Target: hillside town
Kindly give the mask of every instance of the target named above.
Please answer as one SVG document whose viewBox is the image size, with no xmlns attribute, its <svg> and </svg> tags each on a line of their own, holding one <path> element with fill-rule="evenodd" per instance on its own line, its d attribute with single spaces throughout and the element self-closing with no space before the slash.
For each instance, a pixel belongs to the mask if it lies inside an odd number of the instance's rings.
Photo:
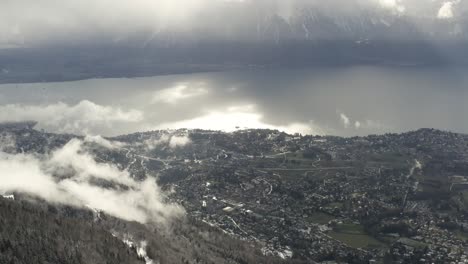
<svg viewBox="0 0 468 264">
<path fill-rule="evenodd" d="M 188 216 L 233 237 L 261 245 L 263 254 L 287 260 L 299 260 L 312 263 L 468 263 L 468 135 L 425 129 L 402 134 L 390 134 L 348 138 L 320 136 L 289 135 L 275 130 L 240 130 L 232 133 L 183 129 L 139 133 L 104 139 L 115 147 L 104 146 L 96 140 L 83 139 L 97 161 L 113 164 L 128 171 L 136 179 L 155 178 L 170 200 L 184 207 Z M 0 139 L 3 151 L 13 153 L 46 153 L 63 145 L 76 136 L 44 133 L 33 129 L 34 124 L 0 125 Z"/>
</svg>

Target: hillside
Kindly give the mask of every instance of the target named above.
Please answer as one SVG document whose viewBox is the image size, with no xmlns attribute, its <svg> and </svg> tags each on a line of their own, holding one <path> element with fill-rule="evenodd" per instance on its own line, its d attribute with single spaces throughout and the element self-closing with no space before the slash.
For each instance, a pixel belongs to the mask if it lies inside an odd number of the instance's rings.
<svg viewBox="0 0 468 264">
<path fill-rule="evenodd" d="M 113 138 L 88 138 L 38 132 L 28 127 L 8 125 L 1 133 L 4 154 L 10 161 L 21 158 L 30 166 L 39 162 L 56 183 L 72 200 L 59 202 L 79 204 L 81 200 L 91 204 L 96 212 L 58 209 L 60 217 L 71 218 L 63 221 L 82 221 L 82 229 L 89 228 L 92 223 L 124 240 L 130 236 L 136 245 L 145 244 L 148 258 L 163 263 L 305 263 L 333 260 L 354 263 L 403 261 L 407 263 L 419 263 L 421 258 L 440 262 L 464 260 L 468 244 L 468 199 L 468 136 L 434 129 L 424 129 L 401 134 L 390 134 L 351 138 L 293 135 L 271 130 L 246 130 L 229 133 L 216 131 L 188 130 L 155 131 L 121 136 Z M 6 195 L 12 192 L 23 201 L 21 193 L 26 191 L 42 198 L 42 207 L 52 198 L 28 188 L 28 184 L 15 185 L 7 182 L 2 188 Z M 70 181 L 84 191 L 97 189 L 94 199 L 75 193 Z M 53 163 L 58 157 L 70 167 L 59 166 Z M 136 199 L 134 206 L 121 199 L 122 194 L 127 199 Z M 117 178 L 103 175 L 102 171 L 121 175 Z M 150 206 L 137 199 L 153 199 Z M 112 209 L 114 200 L 118 203 L 121 210 Z M 79 165 L 74 160 L 86 163 L 89 169 Z M 102 195 L 107 195 L 107 203 L 101 203 Z M 144 214 L 137 218 L 128 212 Z M 15 186 L 15 190 L 7 190 L 4 186 Z M 86 239 L 77 235 L 72 241 Z M 183 207 L 183 218 L 177 211 Z"/>
</svg>

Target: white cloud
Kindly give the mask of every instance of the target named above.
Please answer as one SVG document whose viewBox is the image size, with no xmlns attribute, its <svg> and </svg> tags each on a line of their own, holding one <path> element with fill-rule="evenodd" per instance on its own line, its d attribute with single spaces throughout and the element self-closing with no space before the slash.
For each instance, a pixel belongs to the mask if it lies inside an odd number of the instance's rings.
<svg viewBox="0 0 468 264">
<path fill-rule="evenodd" d="M 115 107 L 98 105 L 90 101 L 84 100 L 75 105 L 70 105 L 60 102 L 55 104 L 45 105 L 36 105 L 32 106 L 16 104 L 0 105 L 0 122 L 33 120 L 38 122 L 38 128 L 42 128 L 46 130 L 60 133 L 87 134 L 100 134 L 104 130 L 108 130 L 113 128 L 113 126 L 134 123 L 142 121 L 143 117 L 143 112 L 136 110 L 124 110 Z"/>
<path fill-rule="evenodd" d="M 247 128 L 268 129 L 273 129 L 290 133 L 317 134 L 324 134 L 324 131 L 314 124 L 313 122 L 305 123 L 296 122 L 283 125 L 276 125 L 265 123 L 263 120 L 263 115 L 257 112 L 254 105 L 248 105 L 244 106 L 235 106 L 229 107 L 225 110 L 215 110 L 207 112 L 206 114 L 195 118 L 174 122 L 161 124 L 156 128 L 161 129 L 177 129 L 181 128 L 196 129 L 219 130 L 229 132 L 237 130 L 239 128 L 243 129 Z"/>
<path fill-rule="evenodd" d="M 185 100 L 191 98 L 200 96 L 208 93 L 207 89 L 199 85 L 191 86 L 195 84 L 181 83 L 169 88 L 158 91 L 154 94 L 153 103 L 166 102 L 164 103 L 174 104 L 182 100 Z"/>
<path fill-rule="evenodd" d="M 126 171 L 122 171 L 116 170 L 116 168 L 106 163 L 98 163 L 94 162 L 94 158 L 90 155 L 80 154 L 83 149 L 81 140 L 74 139 L 66 144 L 66 146 L 54 152 L 53 156 L 50 158 L 49 163 L 51 164 L 53 169 L 60 168 L 67 170 L 71 167 L 75 178 L 82 180 L 87 180 L 92 177 L 103 179 L 126 185 L 133 186 L 135 182 L 131 178 L 127 177 L 128 175 Z"/>
<path fill-rule="evenodd" d="M 115 141 L 111 141 L 103 138 L 103 137 L 98 135 L 96 136 L 87 135 L 84 140 L 85 142 L 89 142 L 94 143 L 106 148 L 111 149 L 118 149 L 124 147 L 125 145 L 124 143 Z"/>
<path fill-rule="evenodd" d="M 147 246 L 147 242 L 145 241 L 141 241 L 139 246 L 137 248 L 137 253 L 139 256 L 140 257 L 144 259 L 146 264 L 152 264 L 156 263 L 147 255 L 147 249 L 146 251 Z"/>
<path fill-rule="evenodd" d="M 402 0 L 378 0 L 380 5 L 384 8 L 391 10 L 397 13 L 403 13 L 406 11 L 406 7 L 404 5 Z"/>
<path fill-rule="evenodd" d="M 183 215 L 184 211 L 181 207 L 173 204 L 166 204 L 163 193 L 157 185 L 154 178 L 149 178 L 143 182 L 139 182 L 132 179 L 127 171 L 121 171 L 115 166 L 96 162 L 83 146 L 83 142 L 75 139 L 50 155 L 38 156 L 20 154 L 14 155 L 0 152 L 0 179 L 0 192 L 22 192 L 38 196 L 50 202 L 82 207 L 89 207 L 104 211 L 109 214 L 126 220 L 144 223 L 152 222 L 159 223 L 165 223 L 175 217 Z M 126 188 L 117 187 L 107 188 L 93 184 L 91 179 L 98 179 L 121 184 L 126 186 Z"/>
<path fill-rule="evenodd" d="M 170 139 L 170 136 L 165 134 L 166 135 L 163 135 L 158 138 L 152 137 L 144 141 L 143 143 L 148 150 L 152 150 L 162 145 L 167 145 Z"/>
<path fill-rule="evenodd" d="M 393 128 L 391 127 L 378 120 L 373 120 L 369 119 L 363 120 L 356 120 L 353 122 L 352 118 L 347 115 L 343 113 L 339 113 L 340 122 L 346 129 L 352 127 L 357 130 L 389 130 Z"/>
<path fill-rule="evenodd" d="M 188 144 L 192 142 L 188 136 L 172 136 L 169 142 L 169 146 L 172 148 L 182 147 L 187 145 Z"/>
<path fill-rule="evenodd" d="M 343 113 L 341 113 L 339 114 L 340 118 L 340 119 L 346 129 L 347 128 L 349 127 L 351 122 L 349 117 Z"/>
<path fill-rule="evenodd" d="M 354 126 L 357 130 L 358 129 L 361 128 L 361 123 L 359 121 L 355 121 Z"/>
<path fill-rule="evenodd" d="M 453 18 L 454 14 L 454 9 L 453 11 L 454 5 L 455 5 L 461 1 L 449 1 L 443 3 L 437 14 L 437 18 L 442 19 L 449 19 Z"/>
<path fill-rule="evenodd" d="M 171 148 L 176 148 L 185 146 L 191 143 L 191 141 L 188 135 L 178 135 L 164 134 L 159 137 L 152 137 L 144 141 L 144 145 L 148 150 L 152 150 L 158 147 L 162 147 L 167 146 Z"/>
</svg>

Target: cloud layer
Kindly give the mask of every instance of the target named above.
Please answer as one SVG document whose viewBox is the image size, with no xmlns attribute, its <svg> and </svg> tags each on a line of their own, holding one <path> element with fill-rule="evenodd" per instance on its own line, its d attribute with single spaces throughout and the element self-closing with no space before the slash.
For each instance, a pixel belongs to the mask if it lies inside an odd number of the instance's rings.
<svg viewBox="0 0 468 264">
<path fill-rule="evenodd" d="M 237 25 L 247 22 L 253 27 L 260 21 L 272 16 L 276 15 L 288 21 L 292 13 L 305 8 L 310 8 L 328 13 L 335 12 L 355 13 L 364 10 L 385 10 L 397 15 L 419 16 L 446 17 L 453 15 L 452 8 L 456 6 L 442 0 L 427 1 L 415 0 L 330 0 L 326 1 L 318 0 L 188 0 L 181 1 L 169 0 L 82 0 L 78 1 L 70 0 L 57 1 L 53 0 L 34 1 L 30 0 L 5 0 L 1 2 L 0 15 L 0 42 L 4 45 L 16 45 L 53 42 L 57 43 L 63 42 L 78 43 L 90 38 L 95 40 L 104 39 L 120 42 L 140 34 L 144 35 L 142 44 L 150 40 L 159 38 L 167 29 L 176 34 L 182 32 L 192 31 L 203 32 L 212 37 L 221 35 L 232 29 Z M 466 2 L 456 7 L 466 11 Z M 443 3 L 444 5 L 440 12 L 437 12 Z M 223 25 L 232 25 L 227 28 Z"/>
<path fill-rule="evenodd" d="M 0 151 L 0 182 L 0 192 L 4 193 L 13 192 L 21 192 L 35 195 L 52 203 L 66 204 L 74 206 L 92 208 L 126 220 L 144 223 L 165 223 L 175 217 L 183 215 L 184 210 L 176 205 L 166 203 L 163 194 L 153 178 L 149 178 L 143 182 L 139 182 L 132 179 L 127 171 L 123 171 L 112 165 L 99 163 L 87 152 L 82 141 L 73 139 L 62 148 L 46 156 L 38 156 L 22 154 L 8 154 Z M 114 187 L 104 187 L 94 182 L 107 182 Z"/>
<path fill-rule="evenodd" d="M 124 125 L 134 124 L 143 120 L 143 112 L 136 110 L 123 110 L 116 107 L 99 105 L 87 100 L 84 100 L 75 105 L 71 105 L 59 102 L 54 104 L 44 105 L 28 105 L 16 104 L 0 105 L 0 122 L 33 120 L 39 122 L 39 128 L 60 133 L 87 134 L 100 134 L 106 131 L 110 132 L 114 128 Z"/>
<path fill-rule="evenodd" d="M 185 146 L 191 143 L 191 141 L 188 135 L 179 135 L 165 134 L 159 137 L 152 137 L 148 139 L 143 142 L 146 149 L 151 150 L 158 148 L 168 147 L 171 148 L 177 148 Z"/>
</svg>

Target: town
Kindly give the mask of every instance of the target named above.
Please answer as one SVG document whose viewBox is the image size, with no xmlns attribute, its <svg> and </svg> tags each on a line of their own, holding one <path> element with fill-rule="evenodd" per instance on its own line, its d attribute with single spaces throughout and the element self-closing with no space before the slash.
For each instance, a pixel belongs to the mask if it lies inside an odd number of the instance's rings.
<svg viewBox="0 0 468 264">
<path fill-rule="evenodd" d="M 139 133 L 104 139 L 114 144 L 115 148 L 106 147 L 91 140 L 86 141 L 97 161 L 113 163 L 120 168 L 128 170 L 135 179 L 154 177 L 167 193 L 170 200 L 183 206 L 189 216 L 236 238 L 260 244 L 264 254 L 290 260 L 324 263 L 468 263 L 468 135 L 459 134 L 430 129 L 423 129 L 402 134 L 390 134 L 348 138 L 320 136 L 289 135 L 275 130 L 240 130 L 232 133 L 182 129 Z M 0 128 L 0 141 L 5 152 L 44 153 L 63 145 L 75 136 L 44 133 L 33 129 L 34 124 L 26 125 L 9 124 Z"/>
</svg>

